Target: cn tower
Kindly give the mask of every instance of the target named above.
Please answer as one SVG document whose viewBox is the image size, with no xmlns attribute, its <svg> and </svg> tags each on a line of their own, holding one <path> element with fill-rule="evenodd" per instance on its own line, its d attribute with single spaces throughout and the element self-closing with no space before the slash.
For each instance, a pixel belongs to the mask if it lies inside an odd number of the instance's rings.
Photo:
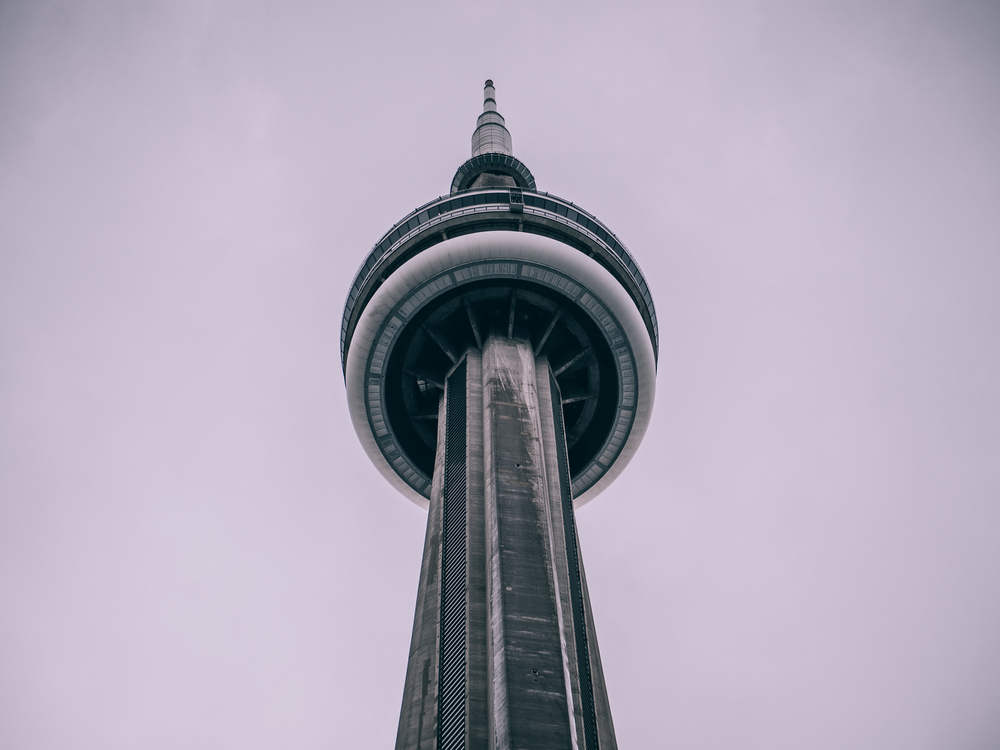
<svg viewBox="0 0 1000 750">
<path fill-rule="evenodd" d="M 472 136 L 472 157 L 457 169 L 448 195 L 434 199 L 401 219 L 371 249 L 353 280 L 342 318 L 341 353 L 352 422 L 367 455 L 394 487 L 429 511 L 396 750 L 613 750 L 617 748 L 573 511 L 606 488 L 631 460 L 648 426 L 654 399 L 658 330 L 651 294 L 635 259 L 613 232 L 580 206 L 538 190 L 532 172 L 513 155 L 511 136 L 497 108 L 493 81 L 486 81 L 483 111 Z"/>
</svg>

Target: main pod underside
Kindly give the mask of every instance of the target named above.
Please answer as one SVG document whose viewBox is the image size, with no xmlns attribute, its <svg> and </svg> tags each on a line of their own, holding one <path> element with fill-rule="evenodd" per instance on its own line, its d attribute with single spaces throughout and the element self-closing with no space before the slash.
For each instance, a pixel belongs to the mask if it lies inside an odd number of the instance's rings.
<svg viewBox="0 0 1000 750">
<path fill-rule="evenodd" d="M 526 219 L 503 228 L 502 216 L 485 217 L 479 211 L 477 231 L 461 235 L 461 222 L 435 232 L 435 242 L 394 263 L 391 252 L 362 267 L 347 305 L 343 335 L 346 383 L 352 420 L 364 448 L 375 465 L 401 492 L 425 507 L 430 493 L 437 429 L 437 404 L 448 374 L 470 347 L 479 349 L 490 334 L 528 341 L 536 354 L 546 354 L 562 392 L 574 499 L 577 506 L 595 496 L 619 474 L 636 450 L 648 424 L 655 388 L 656 320 L 641 274 L 625 251 L 627 264 L 568 243 L 564 237 L 522 231 Z M 487 217 L 499 228 L 486 230 L 481 221 Z"/>
</svg>

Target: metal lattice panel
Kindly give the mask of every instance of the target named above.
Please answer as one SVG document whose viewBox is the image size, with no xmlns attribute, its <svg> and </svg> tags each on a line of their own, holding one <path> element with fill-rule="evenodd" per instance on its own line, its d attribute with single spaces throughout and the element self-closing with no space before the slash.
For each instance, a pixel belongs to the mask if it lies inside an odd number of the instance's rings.
<svg viewBox="0 0 1000 750">
<path fill-rule="evenodd" d="M 466 573 L 467 497 L 467 479 L 466 362 L 462 361 L 448 379 L 446 392 L 445 465 L 443 504 L 441 612 L 440 629 L 439 750 L 462 750 L 465 746 L 466 648 Z"/>
</svg>

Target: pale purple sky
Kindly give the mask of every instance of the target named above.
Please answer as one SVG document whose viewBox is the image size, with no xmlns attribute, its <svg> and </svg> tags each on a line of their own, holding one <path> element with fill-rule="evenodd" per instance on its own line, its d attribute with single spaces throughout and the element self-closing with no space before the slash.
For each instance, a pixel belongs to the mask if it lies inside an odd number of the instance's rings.
<svg viewBox="0 0 1000 750">
<path fill-rule="evenodd" d="M 652 429 L 627 472 L 577 517 L 620 747 L 690 750 L 996 750 L 1000 742 L 1000 8 L 993 2 L 768 2 L 604 4 L 532 3 L 49 2 L 0 2 L 0 746 L 6 750 L 239 750 L 391 747 L 395 736 L 426 515 L 392 490 L 365 458 L 348 420 L 338 349 L 341 307 L 354 269 L 381 234 L 414 207 L 445 192 L 468 148 L 486 77 L 492 77 L 518 155 L 543 189 L 577 202 L 611 226 L 643 265 L 658 306 L 662 348 Z"/>
</svg>

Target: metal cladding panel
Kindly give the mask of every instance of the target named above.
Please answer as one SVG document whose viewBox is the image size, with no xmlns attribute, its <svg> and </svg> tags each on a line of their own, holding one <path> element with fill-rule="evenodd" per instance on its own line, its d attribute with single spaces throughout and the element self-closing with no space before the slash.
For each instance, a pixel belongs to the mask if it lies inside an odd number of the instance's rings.
<svg viewBox="0 0 1000 750">
<path fill-rule="evenodd" d="M 484 153 L 501 153 L 509 155 L 512 153 L 512 145 L 510 133 L 501 122 L 491 121 L 486 121 L 477 128 L 472 139 L 472 156 L 478 156 Z"/>
</svg>

